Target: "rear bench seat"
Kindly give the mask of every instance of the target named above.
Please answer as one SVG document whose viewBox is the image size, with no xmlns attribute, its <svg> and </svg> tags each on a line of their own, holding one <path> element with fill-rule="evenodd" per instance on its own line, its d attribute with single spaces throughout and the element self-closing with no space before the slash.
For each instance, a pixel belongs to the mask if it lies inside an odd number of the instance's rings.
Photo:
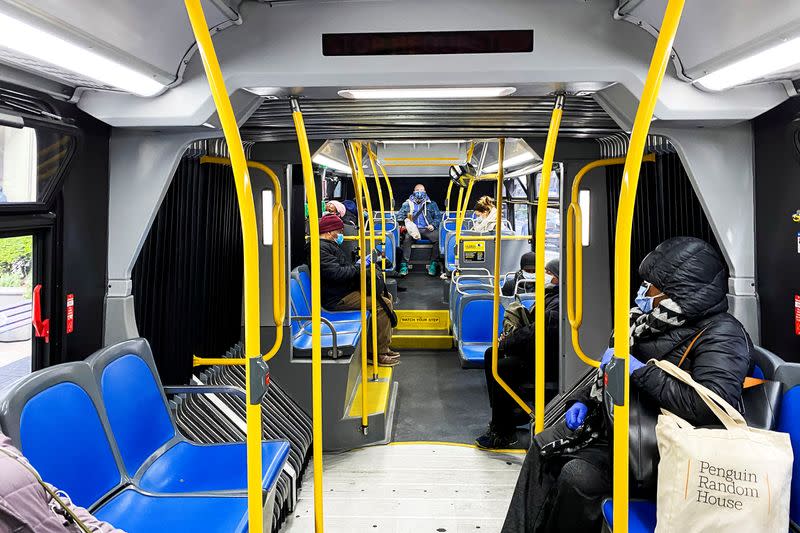
<svg viewBox="0 0 800 533">
<path fill-rule="evenodd" d="M 800 524 L 800 450 L 800 365 L 785 363 L 774 354 L 760 347 L 756 347 L 753 368 L 750 376 L 768 380 L 761 384 L 744 389 L 742 399 L 744 407 L 744 417 L 750 427 L 786 432 L 790 435 L 795 457 L 793 468 L 790 514 L 791 521 Z M 629 533 L 651 533 L 655 531 L 657 511 L 655 502 L 642 500 L 632 500 L 629 505 Z M 610 531 L 613 527 L 613 504 L 611 499 L 606 499 L 602 505 L 604 524 L 603 531 Z"/>
<path fill-rule="evenodd" d="M 0 426 L 46 480 L 68 493 L 77 504 L 89 508 L 99 517 L 130 533 L 158 531 L 189 532 L 198 531 L 247 532 L 246 455 L 244 443 L 201 445 L 189 442 L 178 434 L 146 341 L 136 338 L 102 350 L 83 362 L 58 365 L 34 373 L 13 385 L 0 400 Z M 286 441 L 267 441 L 262 444 L 265 532 L 270 530 L 275 485 L 290 450 Z"/>
</svg>

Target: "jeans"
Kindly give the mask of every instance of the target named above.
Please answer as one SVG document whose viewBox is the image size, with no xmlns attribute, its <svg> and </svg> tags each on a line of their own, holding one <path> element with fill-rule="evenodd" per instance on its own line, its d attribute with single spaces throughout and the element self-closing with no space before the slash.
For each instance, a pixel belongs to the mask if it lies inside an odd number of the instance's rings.
<svg viewBox="0 0 800 533">
<path fill-rule="evenodd" d="M 377 338 L 378 350 L 378 354 L 384 354 L 388 353 L 392 335 L 392 328 L 390 319 L 384 310 L 380 303 L 376 302 Z M 353 291 L 345 296 L 335 307 L 335 310 L 360 310 L 361 298 L 359 291 Z M 368 352 L 372 353 L 372 339 L 371 335 L 362 335 L 361 342 L 366 342 Z M 371 313 L 371 297 L 367 296 L 366 300 L 367 304 L 367 310 Z M 391 299 L 383 298 L 390 309 L 393 309 Z M 372 319 L 370 318 L 367 322 L 371 331 Z"/>
<path fill-rule="evenodd" d="M 420 229 L 420 234 L 422 238 L 430 240 L 432 244 L 432 247 L 430 253 L 430 261 L 437 261 L 439 258 L 439 248 L 438 244 L 439 240 L 439 233 L 438 229 L 430 230 L 424 229 Z M 407 233 L 406 233 L 401 246 L 403 254 L 403 260 L 406 262 L 410 261 L 411 257 L 412 245 L 417 241 Z"/>
</svg>

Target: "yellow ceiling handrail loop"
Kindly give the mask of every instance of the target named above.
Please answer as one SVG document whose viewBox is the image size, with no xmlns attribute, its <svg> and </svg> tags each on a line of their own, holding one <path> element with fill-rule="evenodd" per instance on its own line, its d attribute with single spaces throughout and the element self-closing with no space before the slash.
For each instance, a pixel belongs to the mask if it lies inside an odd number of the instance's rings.
<svg viewBox="0 0 800 533">
<path fill-rule="evenodd" d="M 354 187 L 354 193 L 357 210 L 359 226 L 358 227 L 359 233 L 358 237 L 360 250 L 366 250 L 366 242 L 364 220 L 363 197 L 361 191 L 361 184 L 358 178 L 357 166 L 349 144 L 345 142 L 345 151 L 351 170 L 351 177 Z M 368 349 L 366 337 L 362 335 L 361 346 L 361 399 L 362 403 L 361 416 L 361 431 L 366 435 L 368 431 L 368 397 L 367 376 L 368 360 L 367 353 Z M 362 332 L 368 331 L 367 319 L 366 288 L 366 261 L 360 261 L 360 319 Z"/>
<path fill-rule="evenodd" d="M 241 218 L 244 262 L 244 295 L 245 355 L 248 360 L 260 359 L 260 336 L 258 232 L 253 197 L 246 159 L 239 130 L 200 0 L 184 0 L 189 19 L 230 154 Z M 254 392 L 251 388 L 251 364 L 245 364 L 246 405 L 246 445 L 248 522 L 250 531 L 260 531 L 263 527 L 262 476 L 262 431 L 261 402 L 253 396 Z"/>
<path fill-rule="evenodd" d="M 321 345 L 321 305 L 320 260 L 319 214 L 315 207 L 308 209 L 311 254 L 310 261 L 316 268 L 310 268 L 311 280 L 312 351 L 312 393 L 313 457 L 314 521 L 316 533 L 322 533 L 324 529 L 323 507 L 322 416 L 322 368 Z M 302 113 L 297 100 L 292 98 L 291 102 L 293 119 L 297 136 L 303 170 L 304 185 L 307 204 L 311 206 L 318 206 L 310 150 Z M 252 532 L 259 530 L 250 528 Z"/>
<path fill-rule="evenodd" d="M 534 318 L 535 328 L 535 346 L 534 425 L 536 435 L 544 429 L 545 357 L 545 280 L 544 282 L 546 224 L 550 182 L 557 140 L 564 104 L 564 96 L 559 94 L 555 99 L 544 154 L 536 217 L 535 264 L 536 269 Z M 498 159 L 502 168 L 502 159 Z"/>
<path fill-rule="evenodd" d="M 360 181 L 361 191 L 364 197 L 365 202 L 368 215 L 367 220 L 369 228 L 369 249 L 363 248 L 361 250 L 362 263 L 366 262 L 366 256 L 371 255 L 375 247 L 375 242 L 374 213 L 371 202 L 371 196 L 361 162 L 363 154 L 363 145 L 359 142 L 352 142 L 350 145 L 353 152 L 353 159 L 357 164 L 357 176 Z M 373 380 L 378 381 L 378 370 L 377 315 L 377 293 L 376 282 L 375 263 L 370 261 L 370 293 L 372 296 L 370 300 L 371 308 L 371 336 L 373 371 Z"/>
<path fill-rule="evenodd" d="M 571 197 L 566 216 L 567 254 L 567 287 L 567 314 L 571 329 L 571 339 L 574 350 L 580 359 L 586 364 L 598 368 L 601 362 L 588 356 L 580 346 L 579 331 L 582 325 L 583 311 L 583 270 L 582 223 L 583 214 L 578 201 L 580 187 L 585 176 L 594 169 L 609 166 L 623 164 L 625 159 L 620 157 L 597 160 L 589 163 L 580 169 L 573 180 Z M 643 158 L 643 162 L 654 162 L 656 157 L 652 154 L 648 154 Z"/>
<path fill-rule="evenodd" d="M 494 379 L 529 416 L 532 410 L 501 377 L 498 372 L 499 345 L 498 338 L 498 332 L 500 328 L 499 316 L 500 298 L 500 272 L 501 246 L 502 209 L 496 209 L 496 228 L 494 238 L 495 243 L 494 264 L 492 339 L 492 375 Z M 502 205 L 503 183 L 503 170 L 501 165 L 496 177 L 496 192 L 495 199 L 496 205 Z M 505 138 L 500 138 L 498 144 L 498 153 L 499 161 L 503 160 L 505 144 Z"/>
<path fill-rule="evenodd" d="M 394 214 L 395 208 L 395 201 L 391 184 L 390 180 L 383 165 L 378 162 L 378 165 L 380 169 L 386 183 L 389 196 L 390 204 L 390 209 Z"/>
<path fill-rule="evenodd" d="M 614 358 L 623 360 L 623 397 L 615 399 L 613 434 L 613 533 L 628 533 L 629 488 L 629 334 L 630 273 L 632 221 L 638 182 L 646 141 L 661 85 L 670 59 L 672 48 L 684 5 L 684 0 L 669 0 L 660 29 L 635 118 L 624 168 L 615 234 L 614 293 Z"/>
<path fill-rule="evenodd" d="M 451 179 L 448 184 L 446 195 L 445 206 L 445 212 L 449 217 L 450 211 L 450 205 L 451 193 L 454 183 Z"/>
</svg>

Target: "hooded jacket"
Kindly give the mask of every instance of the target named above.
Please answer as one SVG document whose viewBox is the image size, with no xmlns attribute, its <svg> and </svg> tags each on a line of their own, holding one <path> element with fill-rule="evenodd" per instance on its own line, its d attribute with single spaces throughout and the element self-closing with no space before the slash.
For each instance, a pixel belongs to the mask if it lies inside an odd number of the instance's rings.
<svg viewBox="0 0 800 533">
<path fill-rule="evenodd" d="M 343 297 L 352 292 L 360 290 L 360 267 L 352 261 L 341 247 L 334 242 L 327 239 L 320 239 L 320 267 L 321 289 L 321 303 L 324 308 L 332 309 L 341 301 Z M 306 243 L 306 251 L 310 268 L 315 268 L 310 259 L 310 245 Z"/>
<path fill-rule="evenodd" d="M 82 530 L 75 524 L 65 524 L 65 518 L 54 510 L 60 508 L 25 465 L 31 466 L 18 450 L 12 446 L 11 440 L 0 432 L 0 532 L 10 531 L 22 533 L 78 533 Z M 84 509 L 72 503 L 69 499 L 60 494 L 61 498 L 87 527 L 98 533 L 125 533 L 105 522 L 101 522 Z"/>
<path fill-rule="evenodd" d="M 676 237 L 662 243 L 642 261 L 638 271 L 641 279 L 652 283 L 682 308 L 686 322 L 658 335 L 637 340 L 631 348 L 631 354 L 644 364 L 651 359 L 666 360 L 677 365 L 692 340 L 699 335 L 681 368 L 691 374 L 694 380 L 718 394 L 734 407 L 739 407 L 742 393 L 742 384 L 751 363 L 753 344 L 741 323 L 727 312 L 727 269 L 716 251 L 707 242 L 691 237 Z M 651 398 L 658 406 L 668 410 L 695 425 L 712 425 L 720 423 L 692 388 L 672 377 L 653 365 L 646 365 L 631 374 L 632 386 Z"/>
<path fill-rule="evenodd" d="M 426 197 L 422 208 L 413 222 L 422 230 L 426 225 L 424 221 L 434 227 L 434 230 L 438 230 L 442 216 L 437 203 Z M 411 197 L 402 204 L 402 206 L 395 216 L 399 223 L 404 223 L 408 215 L 413 213 L 413 207 L 414 203 Z"/>
</svg>

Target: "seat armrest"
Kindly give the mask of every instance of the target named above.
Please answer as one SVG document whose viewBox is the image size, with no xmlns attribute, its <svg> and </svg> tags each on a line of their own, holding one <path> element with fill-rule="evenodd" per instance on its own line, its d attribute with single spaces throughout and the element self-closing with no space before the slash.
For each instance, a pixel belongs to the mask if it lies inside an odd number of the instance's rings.
<svg viewBox="0 0 800 533">
<path fill-rule="evenodd" d="M 180 385 L 178 386 L 164 386 L 163 389 L 165 394 L 231 394 L 246 400 L 246 391 L 239 387 L 223 385 Z"/>
</svg>

